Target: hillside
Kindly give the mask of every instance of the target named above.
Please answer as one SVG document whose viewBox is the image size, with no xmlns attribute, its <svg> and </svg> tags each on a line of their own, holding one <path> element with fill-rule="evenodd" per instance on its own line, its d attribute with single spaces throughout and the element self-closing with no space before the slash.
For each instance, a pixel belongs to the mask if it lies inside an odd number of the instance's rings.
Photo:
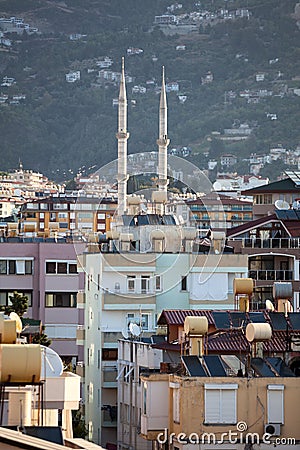
<svg viewBox="0 0 300 450">
<path fill-rule="evenodd" d="M 121 56 L 126 56 L 126 74 L 134 78 L 127 83 L 129 109 L 128 127 L 130 132 L 128 147 L 130 153 L 155 150 L 158 126 L 158 92 L 162 64 L 166 66 L 167 82 L 176 82 L 180 91 L 168 93 L 170 147 L 190 146 L 192 150 L 191 161 L 207 166 L 203 152 L 210 151 L 210 157 L 217 157 L 223 150 L 245 157 L 252 152 L 263 153 L 280 144 L 285 148 L 293 149 L 300 143 L 299 118 L 300 97 L 295 93 L 300 86 L 299 28 L 294 14 L 296 1 L 286 0 L 259 1 L 255 0 L 201 1 L 201 7 L 190 1 L 183 2 L 182 14 L 205 10 L 213 15 L 210 19 L 205 18 L 190 34 L 179 34 L 184 27 L 177 27 L 174 35 L 164 34 L 161 28 L 153 25 L 155 15 L 163 15 L 171 2 L 160 0 L 141 2 L 137 0 L 116 1 L 82 0 L 51 1 L 43 0 L 0 0 L 0 17 L 19 17 L 39 31 L 28 34 L 4 33 L 11 41 L 11 47 L 2 46 L 0 53 L 0 76 L 16 78 L 12 86 L 1 86 L 0 123 L 1 144 L 0 167 L 4 170 L 15 167 L 21 157 L 25 167 L 37 169 L 56 179 L 68 178 L 81 167 L 101 166 L 116 157 L 117 108 L 112 104 L 118 95 L 118 82 L 99 76 L 100 63 L 106 55 L 113 62 L 107 70 L 119 73 Z M 236 142 L 218 141 L 218 146 L 211 136 L 246 122 L 253 131 L 249 139 Z M 229 12 L 246 7 L 250 15 L 227 20 L 214 18 L 225 2 Z M 80 71 L 80 79 L 72 83 L 66 82 L 66 73 Z M 144 50 L 138 54 L 128 54 L 128 48 Z M 25 98 L 18 100 L 12 100 L 21 93 Z M 264 74 L 262 81 L 257 81 L 258 74 Z M 70 34 L 77 34 L 73 41 Z M 139 87 L 132 92 L 134 85 Z"/>
</svg>

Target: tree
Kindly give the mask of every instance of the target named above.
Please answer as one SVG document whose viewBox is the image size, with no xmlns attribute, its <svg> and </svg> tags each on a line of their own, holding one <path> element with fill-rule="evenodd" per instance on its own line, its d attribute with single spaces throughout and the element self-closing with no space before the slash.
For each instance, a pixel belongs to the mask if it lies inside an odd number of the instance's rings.
<svg viewBox="0 0 300 450">
<path fill-rule="evenodd" d="M 22 317 L 26 312 L 28 308 L 28 297 L 19 293 L 15 291 L 14 290 L 13 295 L 9 296 L 9 297 L 11 304 L 6 306 L 1 306 L 1 311 L 3 311 L 8 315 L 12 312 L 18 313 L 19 317 Z"/>
<path fill-rule="evenodd" d="M 79 410 L 75 412 L 73 410 L 73 432 L 74 438 L 80 438 L 85 439 L 88 433 L 88 431 L 85 425 L 85 423 L 84 419 L 80 410 Z"/>
<path fill-rule="evenodd" d="M 32 343 L 35 344 L 39 344 L 48 347 L 50 346 L 52 341 L 48 337 L 44 332 L 45 328 L 45 326 L 42 326 L 42 332 L 39 334 L 34 335 L 32 339 Z"/>
</svg>

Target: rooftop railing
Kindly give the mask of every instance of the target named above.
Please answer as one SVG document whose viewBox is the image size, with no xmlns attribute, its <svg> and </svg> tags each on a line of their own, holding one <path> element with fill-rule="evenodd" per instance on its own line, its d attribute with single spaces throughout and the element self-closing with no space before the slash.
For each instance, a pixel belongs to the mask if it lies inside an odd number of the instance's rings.
<svg viewBox="0 0 300 450">
<path fill-rule="evenodd" d="M 300 238 L 286 238 L 271 238 L 267 239 L 255 238 L 229 238 L 229 241 L 236 242 L 241 242 L 243 248 L 260 248 L 281 249 L 279 248 L 288 249 L 300 249 Z"/>
<path fill-rule="evenodd" d="M 260 280 L 279 281 L 292 281 L 293 279 L 293 271 L 291 270 L 250 270 L 248 273 L 249 278 L 251 278 L 255 280 Z"/>
</svg>

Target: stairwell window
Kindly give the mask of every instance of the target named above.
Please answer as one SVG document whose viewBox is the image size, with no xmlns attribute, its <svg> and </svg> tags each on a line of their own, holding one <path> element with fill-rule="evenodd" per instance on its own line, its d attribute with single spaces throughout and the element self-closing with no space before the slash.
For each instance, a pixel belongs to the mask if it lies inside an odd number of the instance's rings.
<svg viewBox="0 0 300 450">
<path fill-rule="evenodd" d="M 186 276 L 182 276 L 181 279 L 181 291 L 187 291 L 187 278 Z"/>
<path fill-rule="evenodd" d="M 162 282 L 161 277 L 160 275 L 156 275 L 155 278 L 155 290 L 157 291 L 161 291 L 162 289 Z"/>
</svg>

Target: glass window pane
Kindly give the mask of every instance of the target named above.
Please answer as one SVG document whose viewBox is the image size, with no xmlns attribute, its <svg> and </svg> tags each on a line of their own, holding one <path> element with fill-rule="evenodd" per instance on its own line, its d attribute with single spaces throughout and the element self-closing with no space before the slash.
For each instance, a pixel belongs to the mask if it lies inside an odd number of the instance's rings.
<svg viewBox="0 0 300 450">
<path fill-rule="evenodd" d="M 77 272 L 77 264 L 74 264 L 70 263 L 69 266 L 69 273 L 76 274 Z"/>
<path fill-rule="evenodd" d="M 53 274 L 57 273 L 56 272 L 56 263 L 54 262 L 46 262 L 46 273 Z"/>
<path fill-rule="evenodd" d="M 57 273 L 62 274 L 66 274 L 67 272 L 67 263 L 59 263 L 61 262 L 57 263 Z"/>
<path fill-rule="evenodd" d="M 16 272 L 16 261 L 12 260 L 10 260 L 9 263 L 9 274 L 15 274 Z"/>
<path fill-rule="evenodd" d="M 25 262 L 25 274 L 32 274 L 32 261 L 30 260 L 26 261 Z"/>
<path fill-rule="evenodd" d="M 0 274 L 7 274 L 7 261 L 5 260 L 0 260 Z"/>
</svg>

